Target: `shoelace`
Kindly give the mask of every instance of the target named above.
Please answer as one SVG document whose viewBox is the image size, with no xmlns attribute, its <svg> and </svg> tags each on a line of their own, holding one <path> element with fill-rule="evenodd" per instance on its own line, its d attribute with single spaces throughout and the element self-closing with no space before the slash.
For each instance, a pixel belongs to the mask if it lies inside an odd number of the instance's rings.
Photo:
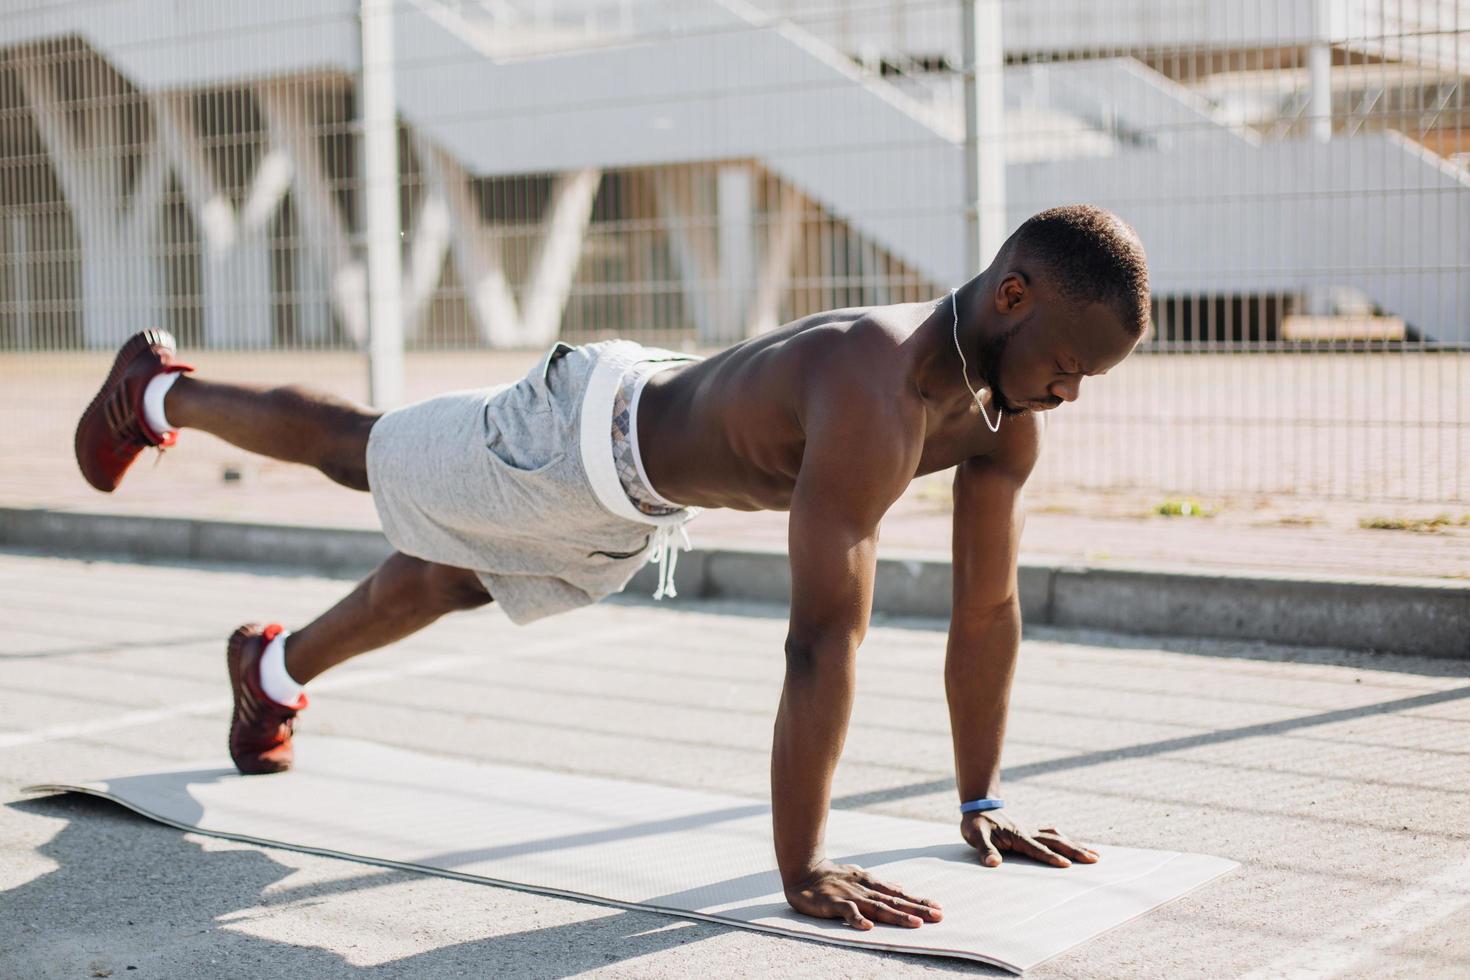
<svg viewBox="0 0 1470 980">
<path fill-rule="evenodd" d="M 141 449 L 154 448 L 158 451 L 154 465 L 161 461 L 162 454 L 175 444 L 177 433 L 172 431 L 165 433 L 160 442 L 155 442 L 148 436 L 138 411 L 130 411 L 121 387 L 104 407 L 104 418 L 113 436 L 125 446 L 134 446 Z"/>
<path fill-rule="evenodd" d="M 688 552 L 693 548 L 683 523 L 661 525 L 654 532 L 652 546 L 654 553 L 651 560 L 661 565 L 658 588 L 653 597 L 656 601 L 667 597 L 677 597 L 674 579 L 679 549 Z M 680 546 L 676 547 L 675 540 L 676 535 L 680 540 Z"/>
<path fill-rule="evenodd" d="M 142 424 L 136 413 L 128 411 L 122 389 L 118 389 L 108 401 L 104 409 L 104 416 L 112 435 L 125 445 L 145 447 L 153 445 L 145 435 Z"/>
</svg>

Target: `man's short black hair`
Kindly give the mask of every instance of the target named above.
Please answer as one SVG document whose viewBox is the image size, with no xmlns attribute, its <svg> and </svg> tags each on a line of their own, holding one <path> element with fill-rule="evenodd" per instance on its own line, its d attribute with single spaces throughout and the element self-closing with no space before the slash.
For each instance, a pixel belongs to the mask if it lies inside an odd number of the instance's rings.
<svg viewBox="0 0 1470 980">
<path fill-rule="evenodd" d="M 1029 260 L 1045 270 L 1046 279 L 1065 299 L 1082 304 L 1103 303 L 1111 307 L 1130 336 L 1139 337 L 1151 319 L 1147 259 L 1141 241 L 1132 227 L 1112 212 L 1090 205 L 1072 205 L 1047 209 L 1026 220 L 1008 240 L 1002 253 L 1013 267 L 1019 261 Z"/>
</svg>

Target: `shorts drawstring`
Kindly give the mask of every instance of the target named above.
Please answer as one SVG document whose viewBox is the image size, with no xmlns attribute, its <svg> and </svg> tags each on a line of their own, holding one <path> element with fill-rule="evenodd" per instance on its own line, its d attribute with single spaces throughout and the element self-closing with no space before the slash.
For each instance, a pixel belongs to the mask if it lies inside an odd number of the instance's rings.
<svg viewBox="0 0 1470 980">
<path fill-rule="evenodd" d="M 693 548 L 683 523 L 660 525 L 655 531 L 652 538 L 653 562 L 660 564 L 659 585 L 652 598 L 659 601 L 665 597 L 677 597 L 674 579 L 679 547 L 675 544 L 675 534 L 681 539 L 682 551 L 689 551 Z"/>
</svg>

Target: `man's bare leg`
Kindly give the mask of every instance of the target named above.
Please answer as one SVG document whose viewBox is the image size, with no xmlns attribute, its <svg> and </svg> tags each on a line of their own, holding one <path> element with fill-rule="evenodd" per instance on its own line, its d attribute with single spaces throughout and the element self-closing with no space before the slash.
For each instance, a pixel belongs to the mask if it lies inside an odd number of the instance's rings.
<svg viewBox="0 0 1470 980">
<path fill-rule="evenodd" d="M 391 556 L 350 594 L 299 632 L 283 634 L 279 626 L 241 625 L 232 636 L 226 650 L 234 702 L 229 738 L 230 755 L 241 772 L 247 774 L 282 772 L 294 764 L 293 732 L 295 716 L 306 705 L 299 688 L 322 672 L 350 658 L 397 641 L 426 626 L 448 612 L 482 606 L 492 599 L 473 573 L 399 554 Z"/>
<path fill-rule="evenodd" d="M 326 394 L 297 387 L 261 387 L 209 381 L 185 374 L 169 389 L 163 405 L 169 422 L 176 427 L 201 429 L 239 447 L 271 458 L 313 466 L 336 482 L 360 491 L 368 491 L 366 450 L 369 433 L 380 412 Z"/>
<path fill-rule="evenodd" d="M 338 603 L 307 626 L 286 639 L 285 666 L 291 678 L 303 685 L 328 669 L 352 657 L 392 643 L 422 629 L 449 612 L 480 607 L 492 600 L 477 576 L 470 571 L 421 560 L 396 552 Z"/>
<path fill-rule="evenodd" d="M 147 446 L 168 447 L 178 428 L 199 428 L 251 452 L 313 467 L 336 482 L 359 491 L 368 491 L 367 445 L 380 413 L 329 395 L 295 387 L 263 387 L 215 382 L 189 376 L 191 368 L 177 360 L 175 339 L 165 331 L 141 331 L 119 349 L 108 375 L 78 421 L 73 445 L 81 475 L 97 490 L 111 493 Z M 348 596 L 294 635 L 275 624 L 245 623 L 232 633 L 225 652 L 234 703 L 229 736 L 230 755 L 243 774 L 280 772 L 291 767 L 293 720 L 306 703 L 299 687 L 341 661 L 401 639 L 451 611 L 485 605 L 491 598 L 473 573 L 398 554 L 388 559 Z M 150 390 L 162 396 L 162 406 L 150 400 Z"/>
<path fill-rule="evenodd" d="M 171 388 L 165 400 L 165 413 L 173 425 L 204 430 L 242 448 L 272 458 L 314 466 L 336 482 L 355 489 L 368 491 L 366 456 L 367 436 L 380 413 L 326 394 L 292 386 L 271 388 L 214 382 L 183 375 Z M 409 636 L 447 613 L 485 605 L 492 600 L 476 575 L 469 571 L 421 560 L 399 553 L 390 557 L 341 601 L 286 641 L 286 668 L 292 679 L 302 685 L 338 663 Z"/>
<path fill-rule="evenodd" d="M 327 394 L 292 386 L 273 388 L 215 382 L 184 375 L 169 389 L 164 411 L 172 425 L 206 431 L 239 447 L 272 458 L 314 466 L 336 482 L 355 489 L 368 491 L 366 460 L 367 436 L 380 413 Z M 332 608 L 286 640 L 286 666 L 291 678 L 302 685 L 338 663 L 409 636 L 447 613 L 482 606 L 492 600 L 475 573 L 395 553 Z"/>
</svg>

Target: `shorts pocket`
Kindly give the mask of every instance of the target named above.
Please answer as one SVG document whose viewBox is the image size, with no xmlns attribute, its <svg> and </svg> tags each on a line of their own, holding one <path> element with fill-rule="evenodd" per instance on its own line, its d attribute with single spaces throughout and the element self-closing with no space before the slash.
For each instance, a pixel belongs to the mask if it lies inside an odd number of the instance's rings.
<svg viewBox="0 0 1470 980">
<path fill-rule="evenodd" d="M 541 361 L 537 371 L 544 386 L 549 386 L 549 376 L 554 364 L 567 354 L 576 349 L 574 345 L 558 341 L 552 347 Z"/>
<path fill-rule="evenodd" d="M 544 389 L 538 379 L 532 376 L 494 395 L 486 403 L 484 421 L 484 444 L 492 456 L 512 470 L 535 471 L 546 467 L 565 454 L 566 435 L 556 417 L 550 412 Z"/>
<path fill-rule="evenodd" d="M 580 542 L 580 550 L 589 566 L 612 567 L 634 563 L 640 564 L 651 556 L 650 549 L 653 539 L 652 529 L 646 526 L 620 521 L 618 527 L 600 526 L 594 534 L 590 534 Z"/>
<path fill-rule="evenodd" d="M 493 515 L 495 523 L 505 535 L 524 539 L 545 540 L 549 545 L 567 550 L 558 533 L 567 518 L 567 483 L 570 460 L 566 453 L 558 453 L 528 468 L 512 465 L 492 452 L 486 454 L 489 477 L 484 507 Z"/>
<path fill-rule="evenodd" d="M 493 452 L 487 452 L 483 463 L 486 477 L 478 509 L 481 515 L 476 531 L 495 542 L 496 558 L 491 570 L 521 574 L 558 575 L 578 557 L 578 551 L 569 545 L 562 530 L 568 519 L 568 481 L 574 469 L 574 459 L 564 452 L 558 452 L 528 468 L 521 468 L 501 458 Z"/>
<path fill-rule="evenodd" d="M 643 547 L 624 552 L 617 552 L 602 550 L 596 550 L 589 552 L 588 558 L 600 558 L 612 560 L 623 560 L 641 556 L 647 549 L 648 545 L 646 541 Z"/>
<path fill-rule="evenodd" d="M 537 462 L 527 462 L 523 459 L 507 459 L 492 449 L 488 455 L 493 468 L 504 474 L 506 479 L 529 486 L 535 485 L 539 482 L 544 485 L 548 475 L 566 461 L 567 453 L 558 452 L 543 461 Z M 539 489 L 550 490 L 551 486 L 543 486 Z"/>
</svg>

